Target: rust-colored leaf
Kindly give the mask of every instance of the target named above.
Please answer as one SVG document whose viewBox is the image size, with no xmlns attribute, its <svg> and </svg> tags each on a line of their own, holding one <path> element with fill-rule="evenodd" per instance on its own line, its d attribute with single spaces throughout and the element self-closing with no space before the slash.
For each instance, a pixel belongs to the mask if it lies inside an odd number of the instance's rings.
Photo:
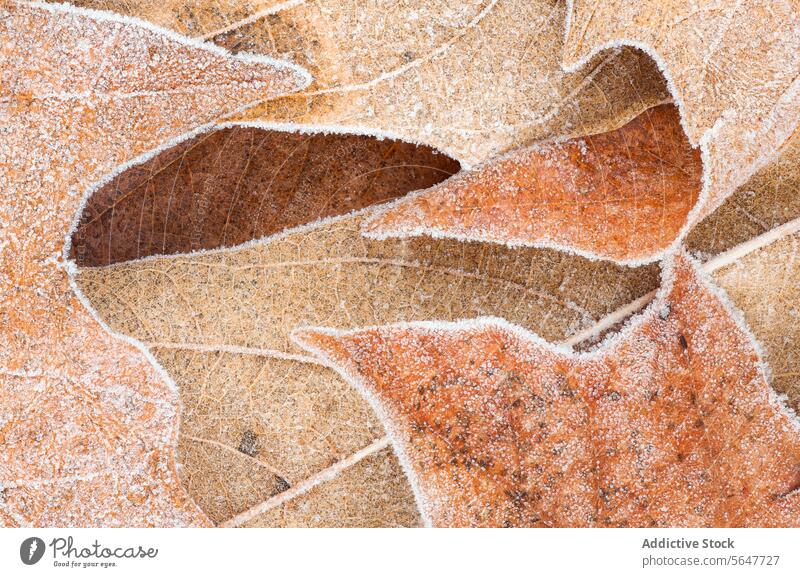
<svg viewBox="0 0 800 577">
<path fill-rule="evenodd" d="M 607 133 L 561 142 L 537 145 L 508 155 L 440 185 L 394 203 L 367 223 L 365 230 L 376 237 L 428 234 L 522 245 L 566 248 L 580 253 L 623 261 L 650 260 L 673 242 L 681 230 L 700 193 L 702 166 L 699 151 L 691 147 L 681 127 L 677 109 L 671 105 L 662 105 L 645 112 L 621 128 Z"/>
<path fill-rule="evenodd" d="M 63 242 L 81 204 L 82 192 L 115 167 L 178 135 L 256 101 L 300 88 L 308 81 L 300 69 L 268 60 L 242 60 L 144 27 L 62 6 L 43 8 L 0 1 L 0 67 L 3 71 L 0 93 L 0 258 L 0 487 L 0 522 L 5 525 L 67 526 L 122 525 L 205 525 L 209 521 L 180 487 L 175 469 L 176 395 L 140 349 L 111 337 L 75 296 L 62 255 Z"/>
<path fill-rule="evenodd" d="M 579 355 L 548 345 L 536 336 L 498 320 L 488 319 L 452 324 L 410 324 L 340 332 L 321 329 L 304 329 L 295 334 L 299 343 L 323 357 L 366 394 L 384 420 L 410 476 L 423 513 L 430 524 L 454 526 L 796 526 L 800 520 L 800 428 L 769 388 L 751 336 L 737 321 L 727 302 L 710 286 L 687 256 L 679 255 L 666 267 L 664 291 L 651 307 L 598 352 Z"/>
<path fill-rule="evenodd" d="M 715 209 L 757 170 L 776 158 L 800 123 L 800 37 L 797 33 L 800 15 L 797 2 L 791 0 L 719 2 L 712 0 L 689 2 L 678 0 L 605 1 L 569 0 L 567 4 L 566 36 L 562 63 L 569 69 L 579 69 L 607 50 L 629 45 L 645 50 L 657 60 L 669 83 L 670 91 L 681 110 L 682 119 L 690 141 L 702 149 L 704 157 L 704 190 L 698 210 L 692 213 L 689 224 L 694 225 Z"/>
<path fill-rule="evenodd" d="M 458 162 L 429 148 L 395 140 L 350 134 L 300 133 L 272 130 L 264 126 L 235 125 L 198 135 L 121 173 L 91 195 L 72 241 L 72 257 L 79 266 L 105 265 L 157 254 L 170 254 L 232 246 L 321 219 L 345 214 L 440 182 L 459 170 Z"/>
</svg>

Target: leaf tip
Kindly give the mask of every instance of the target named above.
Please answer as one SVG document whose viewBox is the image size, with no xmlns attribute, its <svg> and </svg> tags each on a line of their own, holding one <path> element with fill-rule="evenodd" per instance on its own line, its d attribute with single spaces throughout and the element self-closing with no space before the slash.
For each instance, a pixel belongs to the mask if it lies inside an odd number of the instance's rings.
<svg viewBox="0 0 800 577">
<path fill-rule="evenodd" d="M 382 240 L 404 236 L 415 236 L 423 234 L 427 213 L 425 206 L 421 204 L 419 199 L 406 197 L 377 212 L 365 220 L 360 227 L 363 236 L 378 240 Z"/>
<path fill-rule="evenodd" d="M 322 327 L 299 327 L 290 332 L 290 337 L 293 342 L 316 357 L 327 364 L 341 359 L 346 354 L 345 349 L 339 334 L 335 330 Z"/>
</svg>

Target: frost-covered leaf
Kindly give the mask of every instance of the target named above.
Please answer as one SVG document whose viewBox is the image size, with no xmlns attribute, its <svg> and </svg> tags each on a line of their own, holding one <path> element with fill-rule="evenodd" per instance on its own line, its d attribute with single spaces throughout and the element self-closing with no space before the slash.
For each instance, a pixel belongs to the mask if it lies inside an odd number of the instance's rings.
<svg viewBox="0 0 800 577">
<path fill-rule="evenodd" d="M 193 522 L 253 526 L 372 526 L 420 524 L 414 498 L 379 419 L 348 383 L 293 343 L 288 334 L 299 325 L 325 325 L 343 330 L 397 322 L 499 315 L 550 340 L 588 350 L 606 317 L 620 320 L 645 305 L 657 283 L 655 266 L 632 269 L 546 250 L 426 238 L 374 240 L 359 235 L 368 206 L 433 184 L 457 168 L 455 160 L 403 142 L 334 134 L 291 135 L 289 123 L 342 126 L 433 144 L 469 166 L 545 139 L 598 139 L 671 98 L 654 61 L 634 47 L 601 51 L 586 64 L 570 60 L 583 7 L 546 0 L 357 2 L 351 0 L 152 2 L 81 0 L 82 4 L 136 16 L 231 49 L 290 59 L 313 70 L 315 82 L 299 95 L 273 99 L 303 81 L 300 77 L 257 91 L 250 65 L 208 56 L 241 81 L 230 98 L 225 73 L 183 89 L 91 89 L 106 51 L 136 53 L 125 65 L 133 85 L 157 68 L 203 77 L 209 68 L 177 65 L 145 42 L 100 31 L 72 51 L 91 55 L 40 73 L 44 83 L 84 82 L 89 89 L 45 92 L 46 98 L 18 88 L 16 71 L 0 80 L 0 130 L 12 127 L 0 168 L 1 220 L 15 223 L 0 235 L 3 275 L 0 335 L 16 347 L 0 353 L 0 380 L 15 393 L 0 402 L 0 444 L 41 448 L 67 444 L 70 461 L 53 465 L 48 451 L 7 453 L 0 467 L 0 523 L 180 524 Z M 793 7 L 777 2 L 756 35 L 746 15 L 763 10 L 755 2 L 692 8 L 648 3 L 618 5 L 599 22 L 583 19 L 589 43 L 596 28 L 614 29 L 632 9 L 645 36 L 661 15 L 681 12 L 680 19 L 661 29 L 666 41 L 640 44 L 660 61 L 678 99 L 689 140 L 704 150 L 705 189 L 690 224 L 706 216 L 686 240 L 709 270 L 750 250 L 757 235 L 793 234 L 713 272 L 760 339 L 772 373 L 770 383 L 798 407 L 796 334 L 795 225 L 774 228 L 797 218 L 796 23 Z M 252 99 L 263 104 L 239 119 L 266 119 L 272 126 L 232 124 L 185 138 L 95 188 L 73 240 L 71 258 L 81 266 L 77 283 L 100 316 L 118 332 L 140 339 L 179 385 L 176 395 L 136 350 L 102 334 L 68 287 L 60 247 L 83 192 L 116 165 Z M 624 214 L 623 221 L 649 227 L 654 247 L 672 235 L 698 193 L 662 188 L 672 202 L 657 224 Z M 734 508 L 753 524 L 777 523 L 776 517 L 760 518 L 734 493 L 711 521 L 704 506 L 728 495 L 717 477 L 694 510 L 701 523 L 727 524 Z M 29 63 L 49 38 L 38 34 L 10 53 L 6 34 L 0 41 L 0 57 Z M 642 128 L 657 134 L 679 158 L 687 140 L 673 123 Z M 79 160 L 39 145 L 32 165 L 32 143 L 63 143 L 75 133 Z M 796 458 L 795 444 L 745 436 L 745 441 Z M 721 419 L 753 400 L 727 389 L 732 404 L 717 403 Z M 60 35 L 75 24 L 65 8 L 46 27 Z M 772 483 L 792 483 L 789 464 L 776 473 L 751 462 Z M 657 149 L 649 168 L 681 177 Z M 518 521 L 523 494 L 500 495 Z M 110 455 L 109 468 L 77 475 L 82 466 Z M 188 502 L 173 473 L 177 438 L 180 482 L 203 511 Z M 617 232 L 608 245 L 622 255 L 633 246 Z M 618 496 L 606 486 L 593 495 L 613 507 Z M 37 125 L 19 133 L 22 113 L 33 110 Z M 619 430 L 648 416 L 635 413 L 613 423 Z M 736 325 L 717 340 L 731 343 L 744 334 Z M 725 324 L 703 307 L 701 326 Z M 796 489 L 784 508 L 796 525 Z M 479 375 L 475 385 L 494 386 L 496 375 Z M 175 432 L 177 395 L 182 402 L 181 432 Z M 41 244 L 47 249 L 29 259 L 16 257 Z M 635 438 L 643 464 L 653 454 Z M 566 74 L 559 65 L 562 55 L 577 68 Z M 745 386 L 763 393 L 761 374 Z M 327 216 L 335 220 L 281 232 Z M 648 356 L 638 348 L 629 355 L 632 364 Z M 698 341 L 685 336 L 687 350 L 697 354 Z M 749 341 L 733 355 L 739 362 L 748 354 Z M 750 470 L 731 477 L 742 489 Z M 676 64 L 687 75 L 679 82 L 670 69 Z M 537 342 L 533 348 L 553 355 L 553 347 Z M 600 357 L 564 355 L 571 363 Z M 267 235 L 271 239 L 216 251 Z M 132 128 L 116 123 L 125 110 Z M 39 370 L 53 365 L 70 376 Z M 681 410 L 667 416 L 689 422 Z M 734 194 L 708 215 L 738 185 Z"/>
<path fill-rule="evenodd" d="M 799 257 L 800 241 L 800 220 L 789 224 L 792 232 L 739 258 L 733 263 L 714 272 L 715 281 L 723 287 L 743 314 L 746 321 L 762 346 L 770 369 L 770 383 L 776 391 L 787 396 L 787 404 L 800 413 L 800 317 L 800 261 Z"/>
<path fill-rule="evenodd" d="M 725 301 L 699 274 L 690 259 L 678 254 L 666 267 L 662 295 L 622 333 L 597 352 L 579 355 L 547 344 L 535 335 L 497 319 L 447 323 L 415 323 L 356 330 L 304 329 L 295 333 L 295 340 L 327 361 L 363 391 L 385 423 L 407 471 L 426 522 L 444 526 L 794 526 L 800 522 L 800 424 L 778 401 L 767 382 L 752 338 Z"/>
<path fill-rule="evenodd" d="M 153 353 L 178 384 L 183 407 L 179 445 L 182 478 L 190 493 L 214 522 L 222 523 L 262 503 L 274 507 L 289 495 L 302 495 L 339 464 L 383 437 L 382 429 L 365 403 L 330 371 L 289 355 L 234 347 L 264 348 L 272 325 L 285 315 L 287 323 L 306 297 L 311 303 L 323 300 L 327 278 L 303 274 L 305 268 L 325 270 L 324 262 L 253 262 L 248 271 L 227 269 L 228 257 L 223 257 L 219 274 L 212 268 L 183 278 L 189 285 L 173 304 L 175 311 L 152 302 L 165 314 L 159 327 L 148 323 L 148 335 L 113 322 L 113 328 L 149 341 L 165 341 L 176 346 L 152 346 Z M 458 170 L 458 163 L 432 149 L 392 140 L 348 134 L 290 133 L 253 126 L 233 126 L 198 135 L 126 170 L 96 190 L 89 199 L 71 245 L 78 265 L 99 265 L 150 255 L 216 248 L 241 243 L 351 211 L 442 180 Z M 358 515 L 341 510 L 338 524 L 414 524 L 418 518 L 403 477 L 390 450 L 383 446 L 348 465 L 362 468 L 376 459 L 371 488 L 347 485 L 352 506 L 361 505 Z M 129 290 L 140 286 L 135 282 L 114 298 L 114 304 L 127 303 L 139 319 L 150 318 L 155 309 L 135 311 L 156 293 L 129 296 Z M 227 333 L 236 322 L 243 332 L 212 340 L 223 349 L 191 347 L 203 341 L 200 317 L 210 324 L 205 337 Z M 182 281 L 166 267 L 153 288 Z M 105 319 L 108 312 L 89 285 L 88 295 Z M 222 292 L 195 300 L 191 293 L 203 288 Z M 174 334 L 184 319 L 182 313 L 190 316 L 189 333 Z M 253 310 L 257 319 L 252 325 L 240 316 L 242 310 Z M 164 264 L 149 259 L 141 264 L 152 273 Z M 86 268 L 79 282 L 86 290 L 85 277 L 104 276 Z M 112 270 L 104 290 L 121 277 Z M 313 511 L 303 521 L 312 525 L 320 511 Z M 347 277 L 336 280 L 348 291 L 347 282 L 358 280 Z M 342 308 L 343 302 L 331 301 L 322 305 Z M 265 306 L 275 318 L 263 317 Z M 385 496 L 376 501 L 370 490 Z M 225 277 L 238 276 L 231 285 Z M 226 311 L 220 301 L 234 309 Z"/>
<path fill-rule="evenodd" d="M 565 3 L 555 0 L 470 0 L 462 3 L 445 0 L 309 0 L 213 39 L 230 49 L 260 52 L 293 60 L 311 70 L 315 82 L 296 96 L 276 100 L 248 113 L 246 117 L 283 122 L 337 125 L 383 131 L 408 140 L 432 145 L 468 164 L 479 163 L 503 151 L 556 135 L 586 135 L 619 127 L 641 111 L 669 98 L 663 80 L 652 60 L 639 51 L 627 48 L 600 57 L 576 73 L 565 73 L 559 64 L 564 40 Z"/>
<path fill-rule="evenodd" d="M 176 395 L 142 352 L 131 344 L 111 338 L 74 295 L 62 255 L 62 245 L 81 204 L 81 193 L 114 167 L 200 124 L 211 122 L 250 103 L 300 88 L 308 81 L 300 69 L 264 59 L 241 60 L 134 23 L 84 13 L 62 6 L 39 8 L 4 1 L 0 3 L 0 197 L 0 457 L 0 522 L 5 525 L 67 526 L 118 525 L 205 525 L 207 519 L 180 487 L 175 471 Z"/>
<path fill-rule="evenodd" d="M 599 317 L 656 286 L 656 268 L 633 270 L 548 251 L 425 239 L 379 242 L 360 235 L 363 211 L 326 222 L 300 227 L 244 247 L 81 268 L 76 281 L 98 314 L 116 331 L 143 341 L 178 384 L 183 406 L 178 457 L 185 486 L 215 523 L 257 525 L 406 525 L 419 523 L 412 495 L 373 411 L 348 384 L 292 344 L 287 334 L 298 325 L 327 323 L 344 328 L 413 319 L 455 319 L 486 314 L 503 315 L 557 340 L 592 323 Z M 120 174 L 95 192 L 87 205 L 85 223 L 93 222 L 107 207 L 130 203 L 130 209 L 115 210 L 114 224 L 79 226 L 74 245 L 84 265 L 108 263 L 107 246 L 116 247 L 112 261 L 165 251 L 162 237 L 150 243 L 153 232 L 171 231 L 167 251 L 223 245 L 220 224 L 241 219 L 187 219 L 194 206 L 208 205 L 221 215 L 257 213 L 252 206 L 297 206 L 257 221 L 258 226 L 229 226 L 230 239 L 240 242 L 328 215 L 329 206 L 357 208 L 384 197 L 381 190 L 399 194 L 447 176 L 454 162 L 423 147 L 353 135 L 296 135 L 240 126 L 198 136 Z M 350 184 L 345 204 L 337 192 L 345 182 Z M 147 247 L 141 252 L 124 252 L 129 247 Z M 208 240 L 197 245 L 186 242 L 191 238 Z M 150 199 L 171 198 L 150 205 Z"/>
<path fill-rule="evenodd" d="M 687 237 L 686 244 L 689 249 L 706 257 L 725 251 L 800 217 L 800 172 L 800 129 L 787 142 L 776 159 L 760 169 L 745 183 L 738 188 L 717 210 L 698 224 Z"/>
<path fill-rule="evenodd" d="M 158 254 L 171 254 L 236 245 L 320 220 L 345 214 L 442 181 L 459 170 L 458 162 L 429 148 L 395 140 L 349 134 L 293 133 L 258 125 L 234 125 L 199 134 L 127 170 L 92 193 L 72 241 L 72 256 L 79 265 L 97 266 Z"/>
<path fill-rule="evenodd" d="M 424 233 L 525 244 L 554 245 L 620 261 L 657 259 L 665 248 L 718 207 L 757 170 L 780 156 L 800 123 L 800 15 L 795 4 L 778 1 L 767 8 L 758 1 L 732 3 L 634 2 L 586 2 L 580 0 L 570 3 L 564 61 L 569 69 L 577 71 L 599 56 L 624 45 L 644 49 L 660 62 L 678 107 L 691 144 L 700 148 L 703 158 L 702 192 L 696 184 L 698 163 L 677 162 L 669 153 L 674 141 L 655 131 L 651 136 L 663 139 L 665 155 L 656 150 L 661 143 L 653 140 L 639 155 L 617 136 L 637 123 L 598 138 L 576 140 L 554 151 L 554 147 L 527 149 L 497 160 L 456 184 L 440 187 L 401 204 L 375 224 L 375 232 L 384 236 Z M 606 173 L 596 160 L 564 159 L 570 152 L 601 143 L 603 138 L 622 144 L 596 156 L 611 162 Z M 622 194 L 602 180 L 631 164 L 639 165 L 639 171 L 629 171 Z M 669 179 L 684 170 L 693 180 L 688 191 Z M 518 189 L 520 174 L 535 184 Z M 649 180 L 641 175 L 658 167 Z M 556 170 L 549 163 L 561 164 Z"/>
<path fill-rule="evenodd" d="M 287 2 L 293 4 L 304 0 L 77 0 L 71 4 L 89 9 L 110 11 L 122 15 L 135 17 L 191 37 L 202 39 L 222 33 L 232 28 L 236 28 L 286 6 Z M 46 0 L 57 4 L 60 0 Z"/>
<path fill-rule="evenodd" d="M 657 59 L 666 76 L 691 142 L 701 147 L 704 157 L 704 188 L 699 209 L 693 214 L 689 224 L 694 224 L 712 211 L 756 170 L 777 156 L 800 123 L 800 10 L 793 0 L 720 2 L 713 0 L 686 2 L 678 0 L 609 1 L 569 0 L 564 62 L 565 66 L 578 69 L 605 51 L 623 45 L 640 47 Z"/>
<path fill-rule="evenodd" d="M 504 243 L 514 245 L 559 247 L 585 254 L 622 261 L 651 260 L 675 240 L 697 200 L 701 185 L 701 164 L 699 152 L 691 147 L 680 125 L 677 109 L 671 105 L 662 105 L 645 112 L 621 128 L 610 132 L 566 141 L 541 144 L 509 154 L 463 174 L 436 187 L 404 198 L 388 207 L 367 223 L 365 230 L 378 238 L 425 234 Z"/>
</svg>

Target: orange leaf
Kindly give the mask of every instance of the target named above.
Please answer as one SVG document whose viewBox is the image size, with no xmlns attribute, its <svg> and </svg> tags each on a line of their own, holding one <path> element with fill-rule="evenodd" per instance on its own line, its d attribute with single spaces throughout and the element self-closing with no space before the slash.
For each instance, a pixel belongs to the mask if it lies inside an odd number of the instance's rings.
<svg viewBox="0 0 800 577">
<path fill-rule="evenodd" d="M 323 357 L 366 394 L 386 424 L 415 489 L 422 513 L 430 524 L 454 526 L 796 526 L 800 520 L 800 428 L 768 386 L 753 340 L 722 297 L 703 279 L 692 261 L 680 254 L 666 266 L 664 289 L 653 304 L 599 351 L 577 354 L 546 343 L 536 336 L 496 319 L 447 323 L 416 323 L 343 332 L 309 328 L 295 334 L 299 343 Z"/>
<path fill-rule="evenodd" d="M 649 260 L 665 249 L 679 234 L 700 193 L 702 166 L 699 150 L 692 148 L 681 126 L 677 109 L 671 105 L 662 105 L 645 112 L 621 128 L 604 134 L 534 146 L 508 155 L 423 192 L 403 199 L 385 209 L 366 225 L 366 232 L 377 237 L 428 234 L 520 245 L 567 248 L 585 255 L 606 257 L 621 261 Z"/>
<path fill-rule="evenodd" d="M 4 392 L 0 401 L 0 525 L 54 526 L 207 524 L 207 519 L 181 488 L 175 473 L 176 395 L 139 348 L 113 338 L 88 312 L 72 290 L 62 248 L 81 203 L 81 193 L 114 167 L 185 132 L 256 101 L 300 88 L 308 81 L 302 70 L 266 59 L 237 60 L 224 53 L 135 22 L 61 5 L 43 8 L 0 1 L 0 70 L 0 122 L 4 134 L 0 144 L 0 386 Z"/>
</svg>

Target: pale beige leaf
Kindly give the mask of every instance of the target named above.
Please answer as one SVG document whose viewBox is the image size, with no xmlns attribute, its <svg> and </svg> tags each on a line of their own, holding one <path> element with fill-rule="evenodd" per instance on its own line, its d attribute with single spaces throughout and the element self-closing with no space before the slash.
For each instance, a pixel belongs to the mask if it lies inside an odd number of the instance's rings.
<svg viewBox="0 0 800 577">
<path fill-rule="evenodd" d="M 270 526 L 293 527 L 332 527 L 336 526 L 381 527 L 399 527 L 420 526 L 421 522 L 413 496 L 408 488 L 402 492 L 397 491 L 386 481 L 392 479 L 402 479 L 405 486 L 405 476 L 391 448 L 386 447 L 379 453 L 364 459 L 327 483 L 315 486 L 307 493 L 254 516 L 241 525 L 248 527 Z"/>
<path fill-rule="evenodd" d="M 742 185 L 714 212 L 698 224 L 687 237 L 686 243 L 689 248 L 707 258 L 722 252 L 796 218 L 800 217 L 800 174 L 800 131 L 796 131 L 783 148 L 777 158 L 756 172 L 747 182 Z"/>
<path fill-rule="evenodd" d="M 734 263 L 715 272 L 713 277 L 727 292 L 734 304 L 743 312 L 745 320 L 762 346 L 771 372 L 770 382 L 775 390 L 787 396 L 788 405 L 800 413 L 800 309 L 800 233 L 796 232 L 747 255 Z"/>
<path fill-rule="evenodd" d="M 301 2 L 303 0 L 78 0 L 72 3 L 83 8 L 108 11 L 127 16 L 137 17 L 141 19 L 188 36 L 200 38 L 221 33 L 233 27 L 240 26 L 261 16 L 279 10 L 283 7 Z M 59 0 L 46 0 L 55 4 Z"/>
<path fill-rule="evenodd" d="M 518 145 L 558 135 L 585 135 L 618 127 L 643 110 L 669 98 L 662 78 L 651 59 L 637 50 L 624 49 L 601 56 L 577 73 L 565 73 L 560 66 L 565 16 L 564 4 L 553 0 L 473 0 L 458 4 L 442 0 L 375 0 L 366 4 L 358 0 L 311 0 L 214 39 L 230 49 L 258 51 L 293 60 L 310 69 L 315 82 L 296 97 L 280 99 L 253 110 L 246 117 L 303 124 L 332 124 L 386 132 L 434 146 L 471 165 Z"/>
</svg>

